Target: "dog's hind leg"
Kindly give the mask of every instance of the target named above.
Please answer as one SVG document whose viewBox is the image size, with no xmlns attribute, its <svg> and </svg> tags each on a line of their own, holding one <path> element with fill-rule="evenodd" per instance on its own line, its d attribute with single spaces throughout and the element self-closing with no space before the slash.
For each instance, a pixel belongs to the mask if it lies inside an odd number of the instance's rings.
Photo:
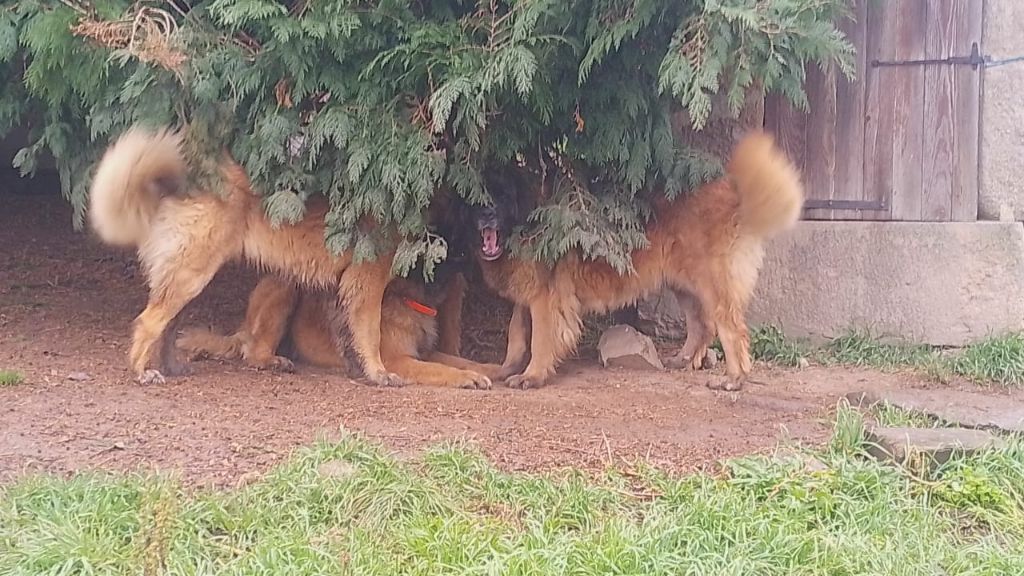
<svg viewBox="0 0 1024 576">
<path fill-rule="evenodd" d="M 478 389 L 491 389 L 491 380 L 484 374 L 443 364 L 420 360 L 409 356 L 401 356 L 388 359 L 386 365 L 400 377 L 406 381 L 420 385 L 455 388 Z"/>
<path fill-rule="evenodd" d="M 449 283 L 444 300 L 439 307 L 438 330 L 438 351 L 454 356 L 459 356 L 461 345 L 461 322 L 463 305 L 467 283 L 463 274 L 456 274 Z"/>
<path fill-rule="evenodd" d="M 718 333 L 725 355 L 727 377 L 724 383 L 718 384 L 709 384 L 713 388 L 719 388 L 731 391 L 740 390 L 745 382 L 752 368 L 750 349 L 749 333 L 744 318 L 744 308 L 733 301 L 727 301 L 719 302 L 715 316 Z"/>
<path fill-rule="evenodd" d="M 495 376 L 495 380 L 504 380 L 514 375 L 520 374 L 525 368 L 530 359 L 530 335 L 532 323 L 529 308 L 516 304 L 513 308 L 508 330 L 506 355 L 500 370 Z"/>
<path fill-rule="evenodd" d="M 293 370 L 294 366 L 291 360 L 277 354 L 299 302 L 299 288 L 292 282 L 273 276 L 265 276 L 255 287 L 250 295 L 245 320 L 238 333 L 241 337 L 241 355 L 247 365 L 260 369 L 271 369 L 285 371 Z"/>
<path fill-rule="evenodd" d="M 576 345 L 582 330 L 582 323 L 577 310 L 563 297 L 546 290 L 531 302 L 529 311 L 531 328 L 530 347 L 530 361 L 523 374 L 510 377 L 507 381 L 508 387 L 524 389 L 542 386 L 554 373 L 557 365 Z"/>
<path fill-rule="evenodd" d="M 491 379 L 497 379 L 503 369 L 500 365 L 492 364 L 482 364 L 467 359 L 437 351 L 427 355 L 425 359 L 430 362 L 437 363 L 481 374 Z"/>
<path fill-rule="evenodd" d="M 208 262 L 203 273 L 194 276 L 194 271 L 183 267 L 177 269 L 157 284 L 157 288 L 152 291 L 146 308 L 134 321 L 132 344 L 130 355 L 130 364 L 137 381 L 142 384 L 159 384 L 166 380 L 159 369 L 152 367 L 157 355 L 167 347 L 167 340 L 173 341 L 168 333 L 168 327 L 188 303 L 201 293 L 219 268 L 219 264 Z"/>
<path fill-rule="evenodd" d="M 180 312 L 171 321 L 165 329 L 160 350 L 160 369 L 165 376 L 181 376 L 188 375 L 191 371 L 187 363 L 182 362 L 178 356 L 177 348 L 175 344 L 178 330 L 182 314 Z"/>
<path fill-rule="evenodd" d="M 714 325 L 707 313 L 707 307 L 703 306 L 697 296 L 685 290 L 673 289 L 680 307 L 684 314 L 686 329 L 686 338 L 681 351 L 666 361 L 666 366 L 673 368 L 687 368 L 695 370 L 699 370 L 704 367 L 710 345 L 715 335 L 714 330 Z"/>
<path fill-rule="evenodd" d="M 375 261 L 352 265 L 341 276 L 339 297 L 343 306 L 352 338 L 352 344 L 362 363 L 365 376 L 373 383 L 382 386 L 401 386 L 406 383 L 403 379 L 386 368 L 381 357 L 381 317 L 384 292 L 391 279 L 391 257 L 380 257 Z"/>
</svg>

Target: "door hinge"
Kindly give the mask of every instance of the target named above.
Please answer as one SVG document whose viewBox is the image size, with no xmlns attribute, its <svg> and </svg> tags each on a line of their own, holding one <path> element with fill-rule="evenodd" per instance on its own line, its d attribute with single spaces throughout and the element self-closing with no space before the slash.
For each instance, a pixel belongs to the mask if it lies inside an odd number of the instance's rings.
<svg viewBox="0 0 1024 576">
<path fill-rule="evenodd" d="M 979 44 L 973 41 L 970 55 L 966 56 L 952 56 L 947 58 L 941 59 L 901 60 L 887 61 L 875 60 L 871 62 L 872 67 L 886 67 L 901 66 L 924 65 L 938 65 L 942 64 L 953 65 L 969 65 L 974 69 L 984 65 L 989 61 L 989 57 L 985 56 L 981 54 Z"/>
<path fill-rule="evenodd" d="M 863 211 L 883 211 L 888 210 L 888 203 L 884 200 L 846 200 L 820 199 L 809 199 L 804 202 L 803 209 L 810 209 L 854 210 Z"/>
</svg>

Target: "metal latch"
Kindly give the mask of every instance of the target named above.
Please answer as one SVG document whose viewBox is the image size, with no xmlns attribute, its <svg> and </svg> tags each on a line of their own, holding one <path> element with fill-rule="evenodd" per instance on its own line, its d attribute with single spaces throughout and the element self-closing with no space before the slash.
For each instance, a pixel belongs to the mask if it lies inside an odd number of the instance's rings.
<svg viewBox="0 0 1024 576">
<path fill-rule="evenodd" d="M 899 66 L 945 64 L 952 65 L 970 65 L 973 70 L 987 63 L 988 57 L 981 55 L 979 44 L 973 41 L 970 56 L 952 56 L 947 58 L 941 59 L 902 60 L 890 61 L 885 61 L 875 60 L 871 62 L 871 67 L 886 67 Z"/>
<path fill-rule="evenodd" d="M 813 209 L 849 210 L 864 211 L 885 211 L 889 208 L 886 200 L 846 200 L 824 199 L 806 199 L 802 208 L 806 210 Z"/>
</svg>

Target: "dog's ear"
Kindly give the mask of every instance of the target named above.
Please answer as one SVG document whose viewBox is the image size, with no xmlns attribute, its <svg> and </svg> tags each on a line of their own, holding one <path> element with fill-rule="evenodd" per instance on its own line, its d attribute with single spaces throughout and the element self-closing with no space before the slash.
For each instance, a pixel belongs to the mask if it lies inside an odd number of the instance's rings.
<svg viewBox="0 0 1024 576">
<path fill-rule="evenodd" d="M 506 167 L 494 171 L 488 181 L 488 189 L 497 211 L 507 220 L 514 223 L 518 223 L 520 218 L 520 206 L 521 202 L 519 198 L 520 183 L 514 172 L 510 168 Z"/>
<path fill-rule="evenodd" d="M 520 223 L 522 218 L 521 209 L 522 202 L 519 197 L 519 188 L 514 186 L 506 190 L 506 200 L 509 206 L 510 220 L 514 223 Z"/>
<path fill-rule="evenodd" d="M 472 225 L 474 226 L 472 208 L 466 200 L 459 196 L 455 196 L 449 208 L 447 219 L 451 224 L 450 228 L 454 230 L 460 230 L 464 227 Z"/>
</svg>

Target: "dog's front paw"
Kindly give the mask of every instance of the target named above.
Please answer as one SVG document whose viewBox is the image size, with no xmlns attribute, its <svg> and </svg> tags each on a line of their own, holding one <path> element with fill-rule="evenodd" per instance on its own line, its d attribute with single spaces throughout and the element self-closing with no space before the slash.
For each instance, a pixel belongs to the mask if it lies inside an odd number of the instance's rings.
<svg viewBox="0 0 1024 576">
<path fill-rule="evenodd" d="M 506 381 L 506 385 L 510 388 L 524 390 L 538 388 L 544 385 L 546 378 L 529 374 L 527 373 L 510 377 Z"/>
<path fill-rule="evenodd" d="M 295 371 L 295 365 L 291 359 L 281 356 L 274 356 L 269 363 L 267 367 L 273 371 L 291 373 Z"/>
<path fill-rule="evenodd" d="M 510 374 L 503 374 L 503 369 L 501 365 L 493 364 L 480 364 L 476 366 L 475 365 L 472 371 L 483 375 L 492 381 L 500 382 L 512 375 Z"/>
<path fill-rule="evenodd" d="M 686 355 L 680 353 L 668 358 L 664 362 L 665 366 L 670 369 L 680 369 L 696 371 L 714 369 L 718 363 L 718 357 L 716 352 L 712 349 L 706 349 L 703 353 L 699 353 L 691 355 Z"/>
<path fill-rule="evenodd" d="M 166 380 L 164 376 L 160 371 L 153 369 L 147 369 L 136 378 L 136 382 L 141 385 L 161 385 L 166 383 Z"/>
<path fill-rule="evenodd" d="M 520 366 L 514 365 L 510 366 L 502 365 L 493 377 L 494 380 L 499 381 L 504 381 L 521 374 L 524 368 Z"/>
<path fill-rule="evenodd" d="M 724 378 L 713 378 L 707 382 L 707 387 L 713 390 L 736 392 L 742 390 L 746 380 L 746 377 L 730 377 L 728 376 Z"/>
<path fill-rule="evenodd" d="M 492 382 L 487 376 L 472 371 L 464 371 L 465 381 L 458 386 L 463 389 L 490 390 L 492 387 Z"/>
<path fill-rule="evenodd" d="M 376 374 L 370 375 L 367 378 L 371 384 L 380 387 L 395 388 L 407 386 L 408 382 L 404 379 L 396 374 L 384 371 Z"/>
</svg>

